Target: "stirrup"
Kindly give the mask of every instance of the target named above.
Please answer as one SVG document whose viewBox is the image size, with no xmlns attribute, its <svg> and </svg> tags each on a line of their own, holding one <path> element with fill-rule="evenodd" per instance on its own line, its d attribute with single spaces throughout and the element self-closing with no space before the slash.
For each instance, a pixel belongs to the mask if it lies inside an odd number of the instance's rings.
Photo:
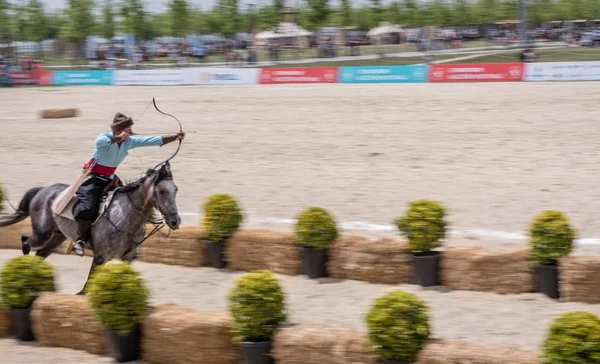
<svg viewBox="0 0 600 364">
<path fill-rule="evenodd" d="M 75 254 L 79 256 L 83 256 L 85 253 L 85 242 L 84 242 L 80 240 L 73 244 L 73 251 L 75 251 Z M 81 246 L 81 254 L 79 254 L 74 250 L 76 250 L 75 247 L 76 246 L 79 245 Z"/>
</svg>

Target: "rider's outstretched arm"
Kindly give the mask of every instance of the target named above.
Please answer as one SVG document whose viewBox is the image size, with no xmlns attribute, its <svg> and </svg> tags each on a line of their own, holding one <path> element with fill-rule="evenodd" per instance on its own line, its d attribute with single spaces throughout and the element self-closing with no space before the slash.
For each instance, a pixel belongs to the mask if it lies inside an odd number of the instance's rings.
<svg viewBox="0 0 600 364">
<path fill-rule="evenodd" d="M 157 146 L 161 146 L 172 142 L 178 140 L 178 137 L 183 136 L 183 132 L 171 135 L 163 136 L 138 136 L 136 135 L 129 137 L 132 142 L 131 149 L 140 147 Z"/>
</svg>

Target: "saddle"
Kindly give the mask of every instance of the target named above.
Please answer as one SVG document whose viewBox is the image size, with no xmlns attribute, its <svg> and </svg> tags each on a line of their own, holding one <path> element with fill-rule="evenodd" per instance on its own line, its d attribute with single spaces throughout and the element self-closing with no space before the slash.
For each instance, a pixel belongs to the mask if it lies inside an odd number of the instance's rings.
<svg viewBox="0 0 600 364">
<path fill-rule="evenodd" d="M 52 211 L 59 216 L 66 218 L 72 221 L 76 221 L 73 215 L 74 204 L 77 202 L 76 191 L 83 182 L 82 180 L 81 183 L 71 185 L 58 195 L 52 205 Z M 122 181 L 117 177 L 106 186 L 101 195 L 96 213 L 92 223 L 93 226 L 110 205 L 114 196 L 116 189 L 123 186 Z M 65 207 L 60 211 L 61 203 Z M 68 197 L 69 198 L 68 202 L 64 203 Z"/>
</svg>

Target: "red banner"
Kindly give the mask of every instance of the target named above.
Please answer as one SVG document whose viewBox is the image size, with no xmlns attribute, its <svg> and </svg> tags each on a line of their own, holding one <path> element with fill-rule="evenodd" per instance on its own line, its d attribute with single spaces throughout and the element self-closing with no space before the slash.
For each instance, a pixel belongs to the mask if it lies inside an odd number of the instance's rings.
<svg viewBox="0 0 600 364">
<path fill-rule="evenodd" d="M 9 76 L 12 80 L 15 85 L 48 85 L 52 84 L 52 71 L 37 70 L 35 71 L 22 71 L 8 72 Z"/>
<path fill-rule="evenodd" d="M 523 78 L 523 63 L 483 63 L 481 64 L 436 64 L 430 65 L 429 78 L 429 82 L 490 82 L 521 81 Z"/>
<path fill-rule="evenodd" d="M 261 69 L 260 78 L 260 84 L 275 84 L 298 83 L 336 83 L 337 81 L 338 67 L 328 67 L 322 68 L 317 67 L 313 68 L 265 68 Z"/>
</svg>

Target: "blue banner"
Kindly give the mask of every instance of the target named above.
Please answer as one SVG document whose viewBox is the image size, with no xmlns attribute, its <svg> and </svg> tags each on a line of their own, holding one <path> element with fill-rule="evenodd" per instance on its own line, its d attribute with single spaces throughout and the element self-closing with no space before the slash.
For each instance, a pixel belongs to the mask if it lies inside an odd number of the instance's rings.
<svg viewBox="0 0 600 364">
<path fill-rule="evenodd" d="M 427 81 L 428 65 L 409 65 L 407 66 L 376 66 L 354 67 L 340 67 L 339 83 L 423 83 Z"/>
<path fill-rule="evenodd" d="M 113 71 L 109 70 L 87 70 L 83 71 L 55 71 L 53 74 L 53 80 L 52 84 L 57 85 L 111 85 L 113 78 Z"/>
</svg>

